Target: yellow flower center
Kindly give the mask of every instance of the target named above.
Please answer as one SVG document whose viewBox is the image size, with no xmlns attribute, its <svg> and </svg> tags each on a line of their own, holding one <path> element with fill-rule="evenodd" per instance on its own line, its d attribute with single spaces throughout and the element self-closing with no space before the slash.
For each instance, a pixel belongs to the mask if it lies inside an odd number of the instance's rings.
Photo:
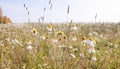
<svg viewBox="0 0 120 69">
<path fill-rule="evenodd" d="M 33 28 L 33 33 L 37 33 L 37 29 Z"/>
<path fill-rule="evenodd" d="M 64 36 L 64 39 L 67 39 L 67 36 Z"/>
<path fill-rule="evenodd" d="M 76 24 L 72 24 L 72 27 L 76 27 Z"/>
<path fill-rule="evenodd" d="M 49 39 L 49 36 L 47 35 L 44 37 L 47 39 Z"/>
<path fill-rule="evenodd" d="M 82 36 L 82 40 L 86 40 L 86 37 L 84 36 Z"/>
<path fill-rule="evenodd" d="M 52 28 L 52 24 L 49 24 L 48 26 L 51 30 Z"/>
<path fill-rule="evenodd" d="M 91 37 L 90 36 L 89 40 L 93 41 L 95 40 Z"/>
<path fill-rule="evenodd" d="M 59 35 L 63 35 L 63 32 L 59 31 L 58 34 Z"/>
</svg>

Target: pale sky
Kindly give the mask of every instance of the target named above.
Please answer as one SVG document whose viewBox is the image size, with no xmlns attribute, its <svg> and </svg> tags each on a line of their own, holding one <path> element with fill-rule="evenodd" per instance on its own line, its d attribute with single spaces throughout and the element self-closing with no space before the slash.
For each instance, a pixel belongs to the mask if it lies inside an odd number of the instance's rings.
<svg viewBox="0 0 120 69">
<path fill-rule="evenodd" d="M 25 3 L 27 7 L 28 5 L 28 9 L 30 12 L 30 18 L 31 22 L 38 22 L 38 17 L 39 19 L 42 15 L 43 17 L 43 11 L 44 7 L 46 7 L 45 18 L 45 22 L 66 22 L 67 16 L 67 11 L 68 3 L 70 6 L 70 12 L 68 16 L 68 21 L 72 20 L 71 19 L 75 22 L 95 22 L 95 16 L 97 12 L 97 15 L 96 22 L 104 22 L 102 21 L 107 22 L 119 22 L 120 20 L 120 0 L 51 0 L 52 5 L 52 9 L 50 11 L 49 6 L 49 0 L 0 0 L 0 6 L 1 6 L 3 10 L 3 14 L 9 17 L 10 17 L 13 22 L 18 23 L 27 22 L 28 20 L 27 12 L 25 10 L 24 5 Z"/>
</svg>

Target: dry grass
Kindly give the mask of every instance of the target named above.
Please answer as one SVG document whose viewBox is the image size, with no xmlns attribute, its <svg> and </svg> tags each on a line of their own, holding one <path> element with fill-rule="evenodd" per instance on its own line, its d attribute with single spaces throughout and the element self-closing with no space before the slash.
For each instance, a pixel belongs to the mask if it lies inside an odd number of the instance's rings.
<svg viewBox="0 0 120 69">
<path fill-rule="evenodd" d="M 2 24 L 4 25 L 0 25 L 0 62 L 0 69 L 8 69 L 6 68 L 13 69 L 119 69 L 120 67 L 120 24 L 76 24 L 77 29 L 75 30 L 76 29 L 71 30 L 70 28 L 75 25 L 69 24 L 53 24 L 52 29 L 52 31 L 46 29 L 46 26 L 47 28 L 48 24 L 10 24 L 6 25 Z M 86 36 L 86 38 L 90 37 L 94 38 L 96 43 L 95 48 L 95 53 L 88 53 L 88 50 L 89 46 L 87 45 L 84 46 L 82 38 L 82 36 Z M 57 34 L 59 30 L 60 32 L 61 30 L 62 34 L 58 35 Z M 93 56 L 96 57 L 96 60 L 92 59 Z M 31 32 L 33 31 L 33 27 L 36 32 Z"/>
</svg>

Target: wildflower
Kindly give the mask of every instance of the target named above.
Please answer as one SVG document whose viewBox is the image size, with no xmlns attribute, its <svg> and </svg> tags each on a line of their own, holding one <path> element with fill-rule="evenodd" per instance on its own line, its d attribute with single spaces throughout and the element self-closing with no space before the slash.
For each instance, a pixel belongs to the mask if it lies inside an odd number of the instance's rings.
<svg viewBox="0 0 120 69">
<path fill-rule="evenodd" d="M 27 46 L 26 49 L 31 50 L 34 48 L 31 46 Z"/>
<path fill-rule="evenodd" d="M 108 46 L 112 46 L 114 44 L 112 42 L 108 42 Z"/>
<path fill-rule="evenodd" d="M 80 53 L 80 55 L 83 59 L 85 57 L 84 53 Z"/>
<path fill-rule="evenodd" d="M 63 35 L 63 33 L 64 32 L 60 31 L 59 30 L 58 35 Z"/>
<path fill-rule="evenodd" d="M 63 39 L 59 38 L 59 42 L 60 41 Z"/>
<path fill-rule="evenodd" d="M 98 36 L 98 33 L 96 32 L 92 32 L 93 35 Z"/>
<path fill-rule="evenodd" d="M 89 48 L 88 53 L 95 53 L 95 49 L 93 48 Z"/>
<path fill-rule="evenodd" d="M 57 46 L 60 48 L 64 48 L 66 46 L 62 45 Z"/>
<path fill-rule="evenodd" d="M 71 24 L 72 27 L 75 27 L 77 25 L 75 24 Z"/>
<path fill-rule="evenodd" d="M 86 40 L 86 37 L 84 36 L 82 36 L 82 40 Z"/>
<path fill-rule="evenodd" d="M 97 59 L 94 55 L 91 59 L 91 60 L 96 61 Z"/>
<path fill-rule="evenodd" d="M 93 36 L 92 33 L 89 33 L 88 36 Z"/>
<path fill-rule="evenodd" d="M 67 36 L 64 36 L 64 39 L 67 39 Z"/>
<path fill-rule="evenodd" d="M 118 45 L 114 45 L 115 48 L 118 48 Z"/>
<path fill-rule="evenodd" d="M 73 31 L 77 30 L 77 28 L 75 24 L 72 24 L 71 30 L 75 30 Z"/>
<path fill-rule="evenodd" d="M 49 24 L 48 27 L 45 28 L 49 31 L 52 31 L 52 24 Z"/>
<path fill-rule="evenodd" d="M 89 40 L 93 41 L 95 40 L 91 37 L 90 36 Z"/>
<path fill-rule="evenodd" d="M 74 48 L 72 47 L 74 46 L 69 46 L 70 49 Z"/>
<path fill-rule="evenodd" d="M 89 40 L 89 39 L 85 40 L 84 39 L 84 43 L 88 44 L 89 46 L 94 47 L 95 46 L 95 42 L 94 41 L 90 41 L 93 39 Z"/>
<path fill-rule="evenodd" d="M 55 39 L 52 40 L 53 43 L 57 43 L 57 40 Z"/>
<path fill-rule="evenodd" d="M 105 31 L 109 33 L 110 32 L 112 31 L 108 29 L 104 29 Z"/>
<path fill-rule="evenodd" d="M 64 46 L 60 45 L 57 47 L 61 48 Z"/>
<path fill-rule="evenodd" d="M 109 51 L 105 51 L 105 53 L 109 53 Z"/>
<path fill-rule="evenodd" d="M 72 37 L 72 40 L 75 41 L 78 39 L 76 37 Z"/>
<path fill-rule="evenodd" d="M 49 39 L 49 36 L 47 35 L 44 37 L 47 39 Z"/>
<path fill-rule="evenodd" d="M 45 40 L 47 38 L 44 36 L 42 36 L 39 38 Z"/>
<path fill-rule="evenodd" d="M 29 40 L 27 40 L 27 44 L 29 44 L 29 45 L 33 43 Z"/>
<path fill-rule="evenodd" d="M 0 44 L 0 46 L 4 46 L 4 44 Z"/>
<path fill-rule="evenodd" d="M 22 68 L 25 69 L 26 67 L 25 63 L 24 65 L 23 63 Z"/>
<path fill-rule="evenodd" d="M 52 32 L 48 31 L 50 32 L 47 33 L 52 35 Z"/>
<path fill-rule="evenodd" d="M 75 58 L 77 57 L 73 54 L 69 54 L 73 57 L 71 58 Z"/>
<path fill-rule="evenodd" d="M 103 35 L 100 35 L 101 38 L 103 38 Z"/>
<path fill-rule="evenodd" d="M 52 24 L 49 24 L 48 27 L 52 29 Z"/>
<path fill-rule="evenodd" d="M 10 39 L 8 38 L 4 39 L 9 42 L 10 42 Z"/>
<path fill-rule="evenodd" d="M 32 32 L 35 34 L 37 34 L 37 29 L 35 28 L 33 28 Z"/>
<path fill-rule="evenodd" d="M 62 44 L 57 47 L 62 48 L 68 47 L 66 45 L 66 44 Z"/>
<path fill-rule="evenodd" d="M 40 67 L 42 65 L 39 64 L 36 66 Z"/>
</svg>

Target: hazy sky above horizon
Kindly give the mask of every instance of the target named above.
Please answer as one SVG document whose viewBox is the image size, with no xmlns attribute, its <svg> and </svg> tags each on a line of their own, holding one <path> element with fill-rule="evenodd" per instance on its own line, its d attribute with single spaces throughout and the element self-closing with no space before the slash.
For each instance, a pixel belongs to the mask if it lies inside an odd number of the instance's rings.
<svg viewBox="0 0 120 69">
<path fill-rule="evenodd" d="M 68 21 L 72 20 L 71 19 L 76 22 L 95 22 L 95 16 L 97 12 L 97 16 L 96 21 L 100 21 L 101 22 L 105 21 L 109 22 L 113 21 L 111 22 L 119 22 L 120 20 L 120 0 L 51 0 L 52 5 L 52 9 L 50 11 L 49 7 L 50 8 L 49 4 L 49 0 L 0 0 L 0 6 L 2 7 L 3 11 L 3 15 L 5 15 L 11 18 L 12 21 L 16 23 L 19 22 L 17 23 L 23 22 L 27 22 L 28 20 L 28 16 L 26 11 L 25 10 L 24 5 L 25 3 L 27 7 L 28 5 L 28 9 L 30 12 L 30 20 L 33 22 L 38 22 L 38 17 L 39 19 L 42 15 L 43 17 L 43 11 L 44 7 L 46 8 L 45 17 L 45 22 L 66 22 L 67 17 L 67 13 L 68 3 L 70 6 L 70 12 L 68 16 Z"/>
</svg>

